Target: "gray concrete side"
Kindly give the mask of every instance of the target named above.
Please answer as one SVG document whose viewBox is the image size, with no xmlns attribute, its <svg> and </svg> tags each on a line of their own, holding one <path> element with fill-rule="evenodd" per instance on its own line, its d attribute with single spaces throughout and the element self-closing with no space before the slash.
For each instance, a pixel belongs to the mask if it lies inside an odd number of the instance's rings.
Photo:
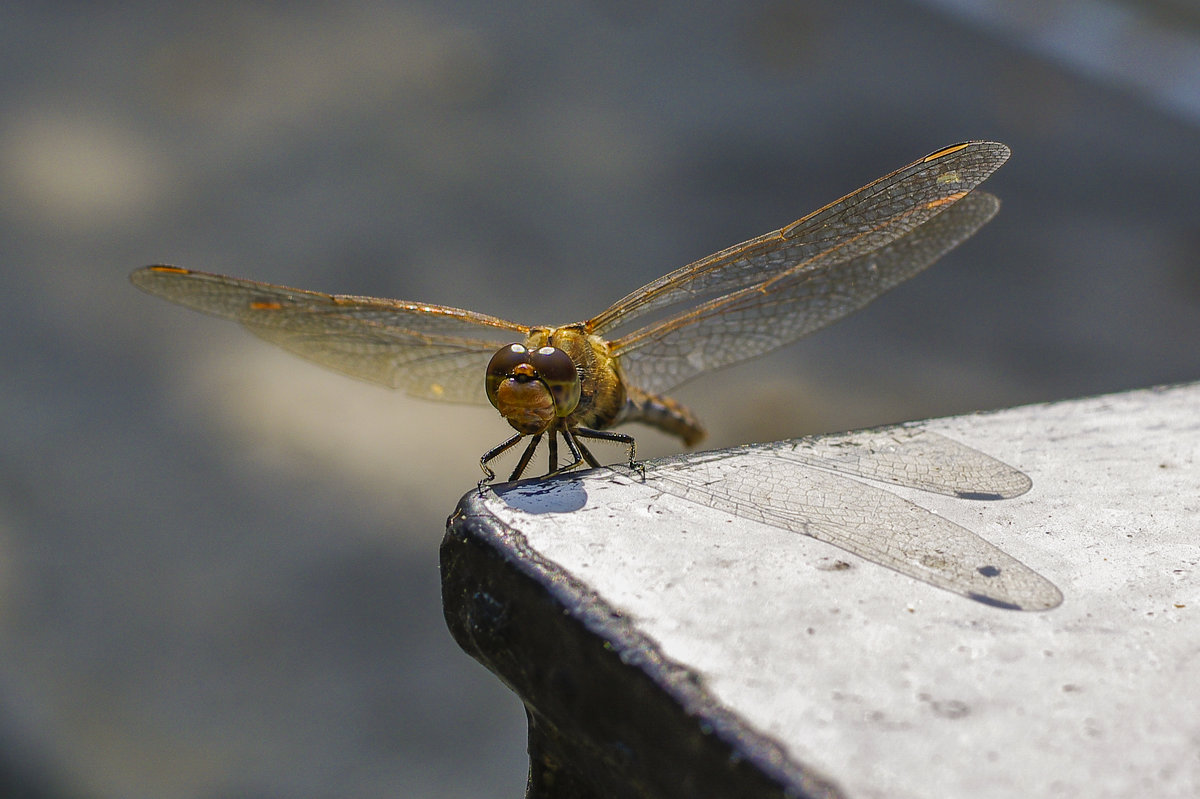
<svg viewBox="0 0 1200 799">
<path fill-rule="evenodd" d="M 583 626 L 618 651 L 635 639 L 651 667 L 630 663 L 629 680 L 667 664 L 690 674 L 686 687 L 664 680 L 661 691 L 693 709 L 688 716 L 702 732 L 712 732 L 710 713 L 718 714 L 717 738 L 746 742 L 750 760 L 780 764 L 785 794 L 788 775 L 824 775 L 849 796 L 1196 796 L 1200 791 L 1200 607 L 1200 384 L 936 420 L 895 429 L 899 438 L 924 429 L 1016 467 L 1032 478 L 1032 490 L 1015 489 L 984 502 L 896 485 L 866 514 L 837 515 L 836 484 L 825 480 L 799 497 L 819 496 L 820 513 L 771 507 L 798 499 L 778 492 L 800 479 L 793 463 L 755 472 L 744 502 L 699 487 L 729 484 L 730 473 L 696 481 L 685 491 L 667 487 L 654 464 L 645 478 L 604 469 L 556 481 L 535 481 L 463 500 L 464 513 L 489 516 L 509 533 L 491 540 L 513 562 L 537 562 L 567 621 L 590 601 L 606 606 L 616 624 Z M 895 532 L 897 496 L 928 510 L 904 510 L 913 526 L 962 531 L 934 557 L 926 551 L 896 555 L 888 545 L 855 544 L 872 525 Z M 982 598 L 965 580 L 1017 573 L 1012 602 Z M 843 463 L 871 462 L 879 432 L 856 450 L 856 435 L 832 438 Z M 569 640 L 524 652 L 524 671 L 553 670 Z M 866 501 L 857 478 L 839 477 L 851 501 Z M 710 469 L 711 457 L 698 453 L 693 469 Z M 586 728 L 587 718 L 552 720 Z M 491 664 L 520 693 L 521 683 Z M 1041 610 L 1029 613 L 1004 608 L 1013 604 Z M 455 596 L 446 594 L 448 619 Z"/>
</svg>

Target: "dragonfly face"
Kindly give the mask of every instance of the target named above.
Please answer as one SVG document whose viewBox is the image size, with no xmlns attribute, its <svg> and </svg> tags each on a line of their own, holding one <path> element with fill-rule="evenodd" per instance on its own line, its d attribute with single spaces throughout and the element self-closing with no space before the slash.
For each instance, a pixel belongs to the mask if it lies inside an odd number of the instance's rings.
<svg viewBox="0 0 1200 799">
<path fill-rule="evenodd" d="M 541 438 L 548 437 L 550 475 L 583 464 L 600 465 L 579 438 L 610 440 L 625 445 L 631 466 L 635 455 L 633 438 L 608 429 L 631 420 L 657 427 L 691 446 L 705 435 L 695 415 L 663 393 L 704 372 L 756 357 L 807 335 L 847 315 L 922 270 L 977 231 L 999 209 L 996 197 L 973 190 L 1008 158 L 1009 148 L 996 142 L 973 141 L 943 148 L 789 225 L 704 258 L 647 284 L 587 321 L 559 327 L 526 326 L 471 311 L 428 304 L 313 292 L 166 266 L 139 268 L 130 278 L 138 288 L 195 309 L 237 321 L 257 335 L 321 365 L 430 400 L 492 403 L 517 433 L 482 456 L 480 465 L 491 480 L 489 462 L 528 436 L 530 440 L 510 480 L 523 474 Z M 556 441 L 563 438 L 572 460 L 559 467 Z"/>
<path fill-rule="evenodd" d="M 516 431 L 524 435 L 534 435 L 545 432 L 557 419 L 569 416 L 579 405 L 581 381 L 574 361 L 563 350 L 548 345 L 532 350 L 519 343 L 499 349 L 488 364 L 485 381 L 487 396 L 491 403 Z"/>
</svg>

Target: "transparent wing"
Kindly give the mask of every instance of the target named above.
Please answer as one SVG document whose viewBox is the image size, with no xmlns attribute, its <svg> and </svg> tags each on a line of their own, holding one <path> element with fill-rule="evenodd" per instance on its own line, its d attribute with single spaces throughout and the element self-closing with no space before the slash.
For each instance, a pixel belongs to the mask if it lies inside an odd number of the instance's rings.
<svg viewBox="0 0 1200 799">
<path fill-rule="evenodd" d="M 483 376 L 489 359 L 501 345 L 524 339 L 529 328 L 482 314 L 443 306 L 343 295 L 331 295 L 165 266 L 151 266 L 133 272 L 131 282 L 142 290 L 193 309 L 238 322 L 256 335 L 327 368 L 424 398 L 459 402 L 486 403 Z"/>
<path fill-rule="evenodd" d="M 919 225 L 979 184 L 1007 160 L 1011 150 L 998 142 L 974 141 L 946 147 L 875 181 L 785 227 L 714 254 L 668 274 L 634 291 L 590 321 L 593 332 L 602 334 L 654 310 L 683 302 L 690 304 L 754 284 L 787 270 L 805 266 L 815 259 L 830 257 L 846 260 L 876 249 Z"/>
<path fill-rule="evenodd" d="M 763 282 L 710 301 L 695 308 L 636 331 L 613 342 L 612 348 L 632 384 L 652 393 L 663 393 L 700 373 L 761 355 L 808 335 L 861 308 L 900 283 L 918 274 L 967 238 L 995 215 L 1000 203 L 994 196 L 976 191 L 923 224 L 885 246 L 848 260 L 820 259 L 804 268 L 786 271 Z"/>
<path fill-rule="evenodd" d="M 715 254 L 649 283 L 588 322 L 590 330 L 605 335 L 655 310 L 665 318 L 613 340 L 613 348 L 635 385 L 659 393 L 702 371 L 758 355 L 802 337 L 867 304 L 873 298 L 920 271 L 977 230 L 994 214 L 999 202 L 989 196 L 969 193 L 1008 158 L 1009 148 L 996 142 L 970 142 L 946 148 L 880 179 L 786 227 Z M 647 363 L 662 356 L 677 363 L 654 366 Z"/>
<path fill-rule="evenodd" d="M 989 605 L 1022 610 L 1046 610 L 1060 605 L 1063 595 L 1050 581 L 971 531 L 887 491 L 777 455 L 768 449 L 750 447 L 723 453 L 682 456 L 646 463 L 646 483 L 670 494 L 747 519 L 807 535 L 905 575 Z"/>
<path fill-rule="evenodd" d="M 772 456 L 847 474 L 925 491 L 976 500 L 999 500 L 1020 496 L 1031 488 L 1032 482 L 1027 475 L 1003 462 L 954 440 L 912 425 L 861 430 L 753 446 L 756 451 L 769 452 Z"/>
</svg>

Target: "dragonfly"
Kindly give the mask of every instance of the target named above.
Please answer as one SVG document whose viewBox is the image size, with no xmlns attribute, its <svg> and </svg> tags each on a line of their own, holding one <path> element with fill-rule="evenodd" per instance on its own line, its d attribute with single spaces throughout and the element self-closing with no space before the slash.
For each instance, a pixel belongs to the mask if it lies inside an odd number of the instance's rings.
<svg viewBox="0 0 1200 799">
<path fill-rule="evenodd" d="M 632 421 L 650 425 L 693 447 L 706 433 L 695 414 L 665 393 L 706 372 L 766 354 L 837 321 L 925 269 L 988 222 L 1000 208 L 997 197 L 975 189 L 1010 157 L 1010 148 L 999 142 L 968 141 L 939 149 L 783 227 L 705 257 L 650 282 L 586 321 L 563 325 L 524 325 L 469 310 L 424 303 L 309 291 L 165 265 L 148 266 L 131 273 L 132 284 L 146 292 L 196 310 L 235 321 L 260 338 L 325 367 L 430 400 L 492 404 L 516 433 L 481 455 L 482 485 L 496 479 L 491 461 L 528 439 L 509 480 L 523 476 L 540 442 L 547 438 L 550 476 L 582 466 L 601 466 L 582 439 L 616 442 L 625 447 L 628 465 L 637 466 L 635 438 L 610 428 Z M 570 457 L 560 464 L 557 439 L 562 438 Z"/>
</svg>

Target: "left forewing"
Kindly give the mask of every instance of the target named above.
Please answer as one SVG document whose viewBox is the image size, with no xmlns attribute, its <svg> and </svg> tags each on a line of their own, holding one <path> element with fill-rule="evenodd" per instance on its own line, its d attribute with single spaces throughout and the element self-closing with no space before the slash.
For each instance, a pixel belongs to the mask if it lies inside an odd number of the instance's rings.
<svg viewBox="0 0 1200 799">
<path fill-rule="evenodd" d="M 493 317 L 450 307 L 375 298 L 326 294 L 171 267 L 148 267 L 132 273 L 131 282 L 147 292 L 200 311 L 239 322 L 256 335 L 310 361 L 354 377 L 398 389 L 423 398 L 472 403 L 484 403 L 483 376 L 488 360 L 500 345 L 524 339 L 528 328 Z"/>
</svg>

